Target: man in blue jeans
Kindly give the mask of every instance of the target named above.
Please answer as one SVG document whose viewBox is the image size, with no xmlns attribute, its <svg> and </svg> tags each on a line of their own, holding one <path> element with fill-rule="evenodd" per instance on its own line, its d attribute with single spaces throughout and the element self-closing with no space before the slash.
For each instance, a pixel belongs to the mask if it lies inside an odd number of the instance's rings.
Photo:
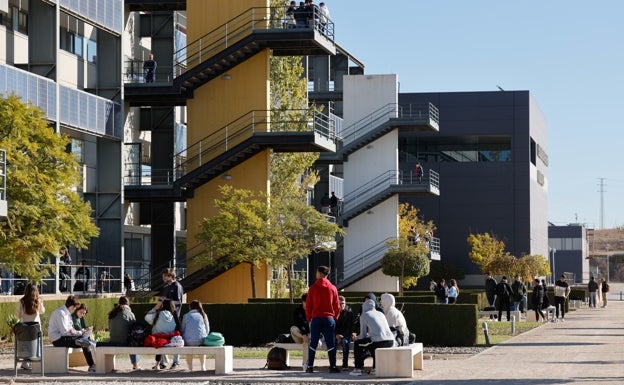
<svg viewBox="0 0 624 385">
<path fill-rule="evenodd" d="M 305 307 L 307 320 L 310 320 L 310 338 L 308 362 L 304 370 L 308 373 L 313 373 L 313 368 L 316 351 L 321 333 L 323 334 L 327 347 L 330 366 L 329 373 L 338 373 L 341 371 L 336 366 L 335 329 L 335 323 L 339 318 L 341 308 L 339 302 L 337 289 L 327 278 L 330 271 L 327 266 L 318 266 L 316 273 L 316 281 L 309 289 Z"/>
</svg>

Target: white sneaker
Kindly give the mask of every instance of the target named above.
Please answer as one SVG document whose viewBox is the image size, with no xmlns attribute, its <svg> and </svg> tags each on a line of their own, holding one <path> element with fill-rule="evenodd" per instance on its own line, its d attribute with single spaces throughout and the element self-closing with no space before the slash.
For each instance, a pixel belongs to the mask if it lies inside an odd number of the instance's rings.
<svg viewBox="0 0 624 385">
<path fill-rule="evenodd" d="M 303 372 L 306 372 L 308 367 L 308 365 L 309 364 L 305 363 L 303 365 Z"/>
<path fill-rule="evenodd" d="M 23 360 L 21 367 L 22 369 L 27 370 L 31 370 L 32 368 L 30 362 L 24 361 Z"/>
<path fill-rule="evenodd" d="M 91 365 L 88 370 L 89 373 L 95 373 L 96 371 L 96 367 L 95 365 Z"/>
<path fill-rule="evenodd" d="M 362 376 L 362 370 L 360 369 L 354 369 L 353 371 L 349 373 L 352 376 Z"/>
</svg>

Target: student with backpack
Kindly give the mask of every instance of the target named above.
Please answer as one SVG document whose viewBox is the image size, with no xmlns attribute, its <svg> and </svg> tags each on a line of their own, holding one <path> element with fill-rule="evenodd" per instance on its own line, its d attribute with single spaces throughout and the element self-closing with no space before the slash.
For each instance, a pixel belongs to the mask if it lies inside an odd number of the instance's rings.
<svg viewBox="0 0 624 385">
<path fill-rule="evenodd" d="M 131 344 L 132 329 L 136 323 L 136 318 L 130 307 L 130 303 L 128 297 L 122 295 L 113 309 L 108 314 L 108 319 L 109 333 L 110 337 L 109 341 L 98 343 L 98 346 L 127 346 Z M 141 370 L 139 363 L 139 355 L 135 354 L 130 354 L 130 362 L 131 360 L 133 370 Z"/>
<path fill-rule="evenodd" d="M 510 286 L 507 281 L 507 277 L 503 276 L 500 282 L 496 286 L 496 295 L 499 301 L 498 304 L 498 321 L 501 321 L 502 314 L 503 308 L 506 312 L 507 316 L 507 321 L 510 321 L 511 301 L 512 288 Z"/>
</svg>

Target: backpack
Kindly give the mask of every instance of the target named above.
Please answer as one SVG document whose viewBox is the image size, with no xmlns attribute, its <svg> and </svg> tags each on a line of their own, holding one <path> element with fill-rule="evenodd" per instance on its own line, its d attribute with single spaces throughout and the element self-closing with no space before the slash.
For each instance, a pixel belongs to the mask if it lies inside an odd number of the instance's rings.
<svg viewBox="0 0 624 385">
<path fill-rule="evenodd" d="M 497 295 L 501 297 L 502 298 L 508 298 L 510 297 L 510 293 L 508 287 L 508 285 L 502 282 L 497 285 Z"/>
<path fill-rule="evenodd" d="M 284 370 L 289 368 L 286 364 L 286 357 L 287 353 L 285 349 L 277 347 L 272 347 L 269 351 L 267 355 L 267 361 L 266 365 L 267 369 L 274 370 Z"/>
<path fill-rule="evenodd" d="M 129 342 L 130 346 L 140 347 L 144 346 L 144 342 L 146 337 L 150 334 L 147 326 L 140 322 L 135 322 L 130 325 L 129 330 Z"/>
</svg>

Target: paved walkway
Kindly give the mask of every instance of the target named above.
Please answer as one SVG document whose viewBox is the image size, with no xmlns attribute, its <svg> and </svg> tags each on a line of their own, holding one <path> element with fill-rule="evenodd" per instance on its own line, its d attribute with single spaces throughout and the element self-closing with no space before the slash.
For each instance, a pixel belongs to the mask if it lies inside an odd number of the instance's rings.
<svg viewBox="0 0 624 385">
<path fill-rule="evenodd" d="M 69 382 L 74 383 L 151 384 L 166 383 L 170 385 L 186 383 L 223 384 L 289 384 L 352 383 L 450 385 L 479 385 L 502 384 L 508 385 L 605 384 L 624 384 L 624 302 L 611 301 L 607 309 L 582 309 L 567 314 L 565 322 L 549 323 L 507 341 L 470 358 L 461 360 L 425 360 L 423 371 L 415 371 L 415 379 L 385 379 L 372 376 L 352 377 L 346 372 L 335 374 L 327 374 L 327 361 L 322 359 L 319 363 L 321 372 L 310 374 L 303 373 L 299 370 L 279 371 L 262 370 L 265 361 L 256 359 L 234 360 L 235 373 L 224 376 L 210 376 L 185 370 L 131 372 L 126 358 L 118 357 L 119 372 L 109 375 L 86 374 L 86 368 L 73 369 L 69 375 L 52 375 L 41 378 L 35 373 L 27 374 L 20 370 L 16 383 L 38 383 Z M 7 381 L 13 374 L 13 359 L 5 356 L 0 362 L 0 376 Z M 143 366 L 151 366 L 151 360 L 143 359 Z"/>
</svg>

